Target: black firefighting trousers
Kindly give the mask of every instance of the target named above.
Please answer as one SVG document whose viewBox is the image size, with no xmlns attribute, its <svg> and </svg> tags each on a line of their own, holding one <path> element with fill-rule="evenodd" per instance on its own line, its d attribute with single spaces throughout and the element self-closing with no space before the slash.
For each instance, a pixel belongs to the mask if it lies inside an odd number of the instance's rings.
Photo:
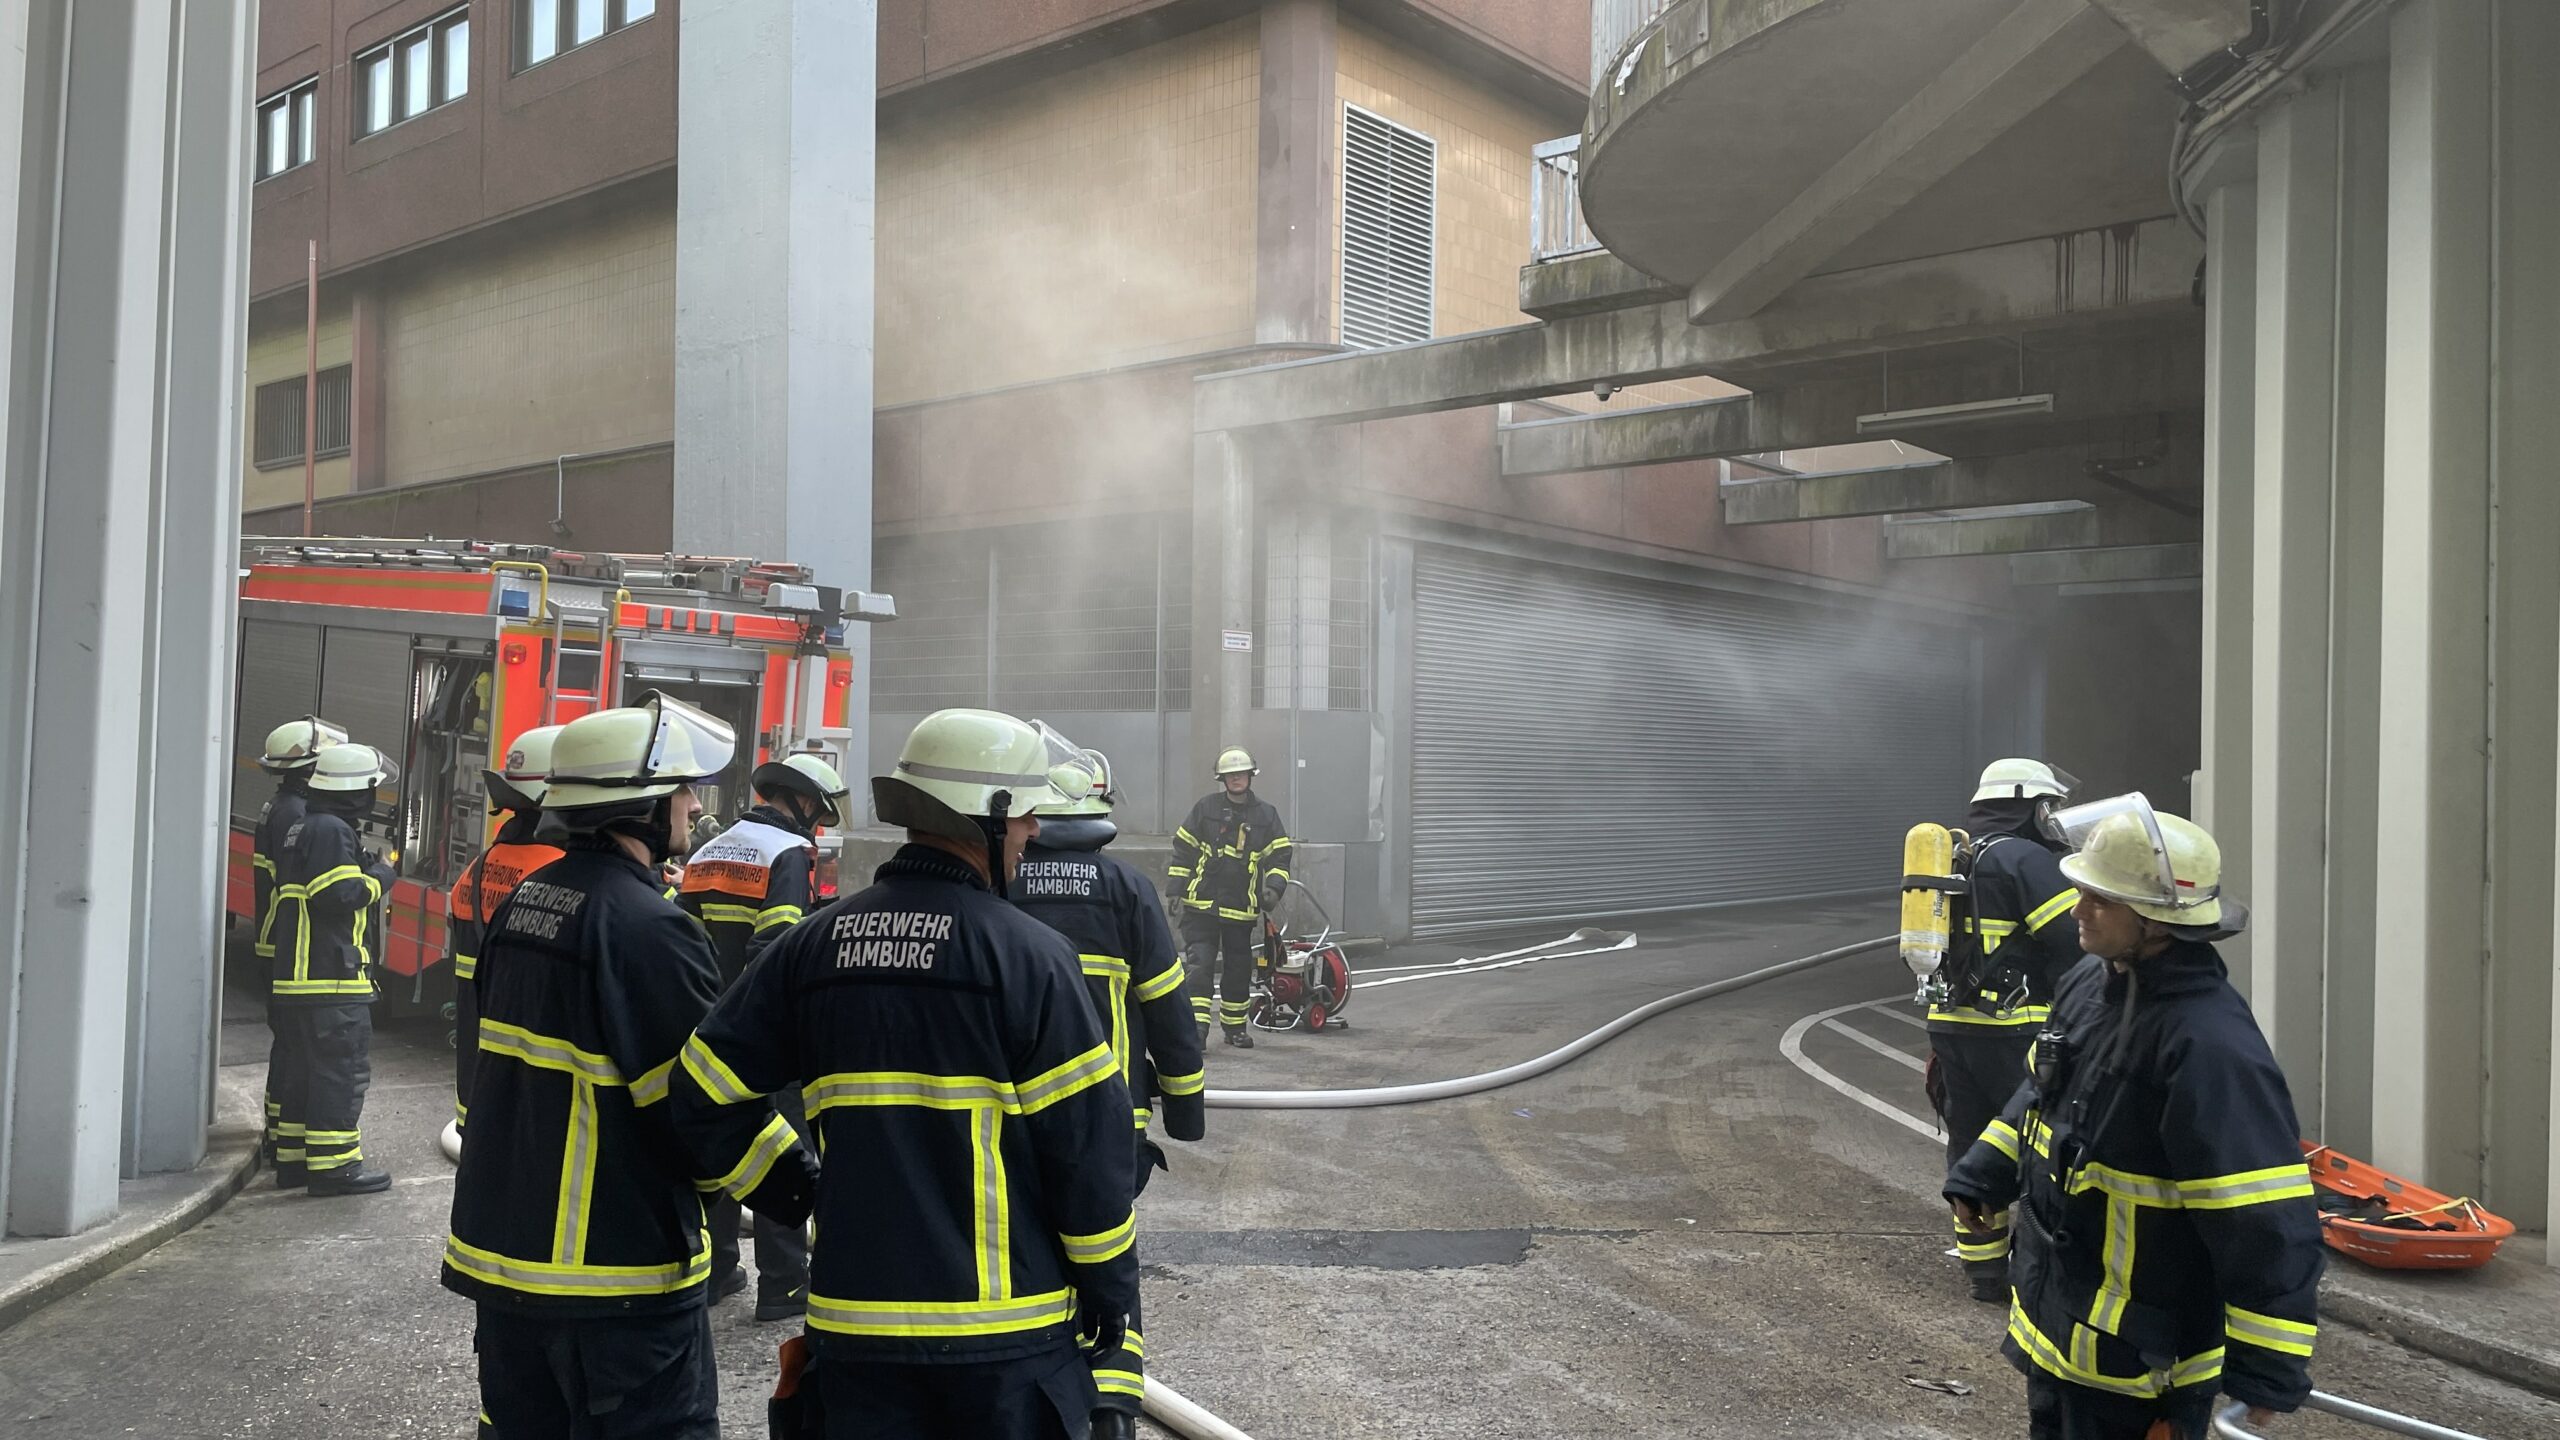
<svg viewBox="0 0 2560 1440">
<path fill-rule="evenodd" d="M 290 1177 L 298 1164 L 317 1174 L 361 1161 L 360 1116 L 370 1077 L 369 1049 L 372 1030 L 371 1003 L 270 1005 L 270 1023 L 274 1033 L 267 1090 L 278 1173 Z"/>
<path fill-rule="evenodd" d="M 772 1434 L 791 1440 L 920 1440 L 924 1437 L 965 1437 L 969 1440 L 1086 1440 L 1097 1396 L 1085 1356 L 1067 1344 L 1021 1359 L 985 1364 L 886 1364 L 855 1362 L 827 1355 L 823 1343 L 805 1375 L 793 1421 L 777 1420 Z"/>
<path fill-rule="evenodd" d="M 628 1318 L 562 1319 L 486 1304 L 479 1307 L 474 1342 L 479 1361 L 482 1440 L 720 1440 L 717 1375 L 707 1306 L 696 1306 L 675 1313 Z"/>
<path fill-rule="evenodd" d="M 807 1287 L 809 1255 L 805 1228 L 797 1225 L 784 1225 L 757 1214 L 753 1219 L 759 1302 L 779 1301 Z M 711 1272 L 715 1286 L 740 1263 L 740 1203 L 724 1193 L 707 1206 L 712 1245 Z M 811 1143 L 799 1092 L 787 1088 L 771 1097 L 775 1108 L 792 1127 L 805 1145 Z"/>
<path fill-rule="evenodd" d="M 1980 1033 L 1931 1032 L 1935 1084 L 1931 1093 L 1947 1132 L 1947 1163 L 1951 1167 L 1966 1154 L 2027 1078 L 2026 1054 L 2036 1032 L 2035 1027 L 1984 1028 Z M 2006 1287 L 2010 1238 L 2006 1213 L 1988 1218 L 1988 1227 L 1977 1232 L 1955 1221 L 1956 1244 L 1969 1280 L 1986 1287 Z"/>
<path fill-rule="evenodd" d="M 1248 1021 L 1258 922 L 1229 920 L 1199 911 L 1186 911 L 1182 921 L 1186 976 L 1192 996 L 1194 1014 L 1206 1024 L 1210 1009 L 1211 980 L 1215 976 L 1218 993 L 1215 1012 L 1218 1023 L 1227 1030 L 1241 1030 Z"/>
<path fill-rule="evenodd" d="M 2209 1433 L 2211 1398 L 2168 1402 L 2116 1395 L 2063 1381 L 2041 1371 L 2028 1369 L 2029 1440 L 2201 1440 Z"/>
</svg>

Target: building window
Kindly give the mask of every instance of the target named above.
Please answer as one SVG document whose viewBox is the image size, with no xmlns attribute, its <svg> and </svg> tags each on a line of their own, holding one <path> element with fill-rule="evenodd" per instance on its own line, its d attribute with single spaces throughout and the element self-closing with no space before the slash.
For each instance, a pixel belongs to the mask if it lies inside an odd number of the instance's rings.
<svg viewBox="0 0 2560 1440">
<path fill-rule="evenodd" d="M 257 386 L 255 393 L 254 463 L 261 470 L 299 464 L 303 461 L 305 378 L 297 376 Z M 343 365 L 318 372 L 317 458 L 325 460 L 347 455 L 351 447 L 351 367 Z"/>
<path fill-rule="evenodd" d="M 263 180 L 308 163 L 316 157 L 316 78 L 299 83 L 260 102 L 257 108 L 258 143 L 257 177 Z"/>
<path fill-rule="evenodd" d="M 449 12 L 358 55 L 353 62 L 358 81 L 358 136 L 372 135 L 467 94 L 469 79 L 469 23 L 467 6 Z"/>
<path fill-rule="evenodd" d="M 1374 347 L 1428 339 L 1433 334 L 1436 224 L 1436 141 L 1356 106 L 1344 106 L 1343 233 L 1341 251 L 1341 340 L 1350 347 Z"/>
<path fill-rule="evenodd" d="M 657 0 L 519 0 L 518 69 L 527 69 L 655 15 Z"/>
</svg>

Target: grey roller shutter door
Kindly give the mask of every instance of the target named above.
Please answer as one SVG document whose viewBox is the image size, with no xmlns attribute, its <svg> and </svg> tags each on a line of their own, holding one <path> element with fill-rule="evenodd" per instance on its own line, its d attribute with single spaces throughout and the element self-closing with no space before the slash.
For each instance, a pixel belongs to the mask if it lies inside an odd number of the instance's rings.
<svg viewBox="0 0 2560 1440">
<path fill-rule="evenodd" d="M 1771 598 L 1423 545 L 1415 556 L 1411 910 L 1417 934 L 1890 887 L 1899 873 L 1901 832 L 1960 806 L 1972 783 L 1972 647 L 1969 633 L 1865 604 Z"/>
<path fill-rule="evenodd" d="M 251 619 L 243 622 L 231 811 L 235 821 L 254 827 L 277 786 L 275 778 L 257 765 L 269 734 L 277 727 L 315 712 L 321 633 L 318 626 Z"/>
</svg>

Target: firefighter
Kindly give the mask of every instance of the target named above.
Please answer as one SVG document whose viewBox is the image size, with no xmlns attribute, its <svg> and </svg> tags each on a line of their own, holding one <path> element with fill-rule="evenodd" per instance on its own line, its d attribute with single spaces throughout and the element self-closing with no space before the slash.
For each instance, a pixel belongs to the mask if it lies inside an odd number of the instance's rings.
<svg viewBox="0 0 2560 1440">
<path fill-rule="evenodd" d="M 1932 1050 L 1927 1087 L 1949 1134 L 1947 1164 L 1955 1165 L 2024 1080 L 2027 1049 L 2046 1020 L 2055 986 L 2081 955 L 2072 909 L 2079 896 L 2062 872 L 2050 816 L 2071 787 L 2043 761 L 2013 758 L 1996 760 L 1983 771 L 1964 827 L 1970 838 L 1966 912 L 1946 966 L 1948 997 L 1930 1008 L 1927 1018 Z M 2009 1239 L 2006 1213 L 1987 1215 L 1987 1229 L 1957 1228 L 1957 1248 L 1975 1300 L 2006 1304 Z"/>
<path fill-rule="evenodd" d="M 982 710 L 943 710 L 921 721 L 872 795 L 882 822 L 907 830 L 907 841 L 865 890 L 835 902 L 776 940 L 688 1042 L 673 1086 L 676 1123 L 693 1135 L 715 1134 L 730 1115 L 765 1113 L 768 1093 L 801 1087 L 824 1162 L 806 1316 L 812 1360 L 776 1433 L 828 1438 L 966 1436 L 974 1440 L 1082 1440 L 1099 1401 L 1086 1356 L 1119 1349 L 1136 1292 L 1129 1095 L 1107 1035 L 1085 994 L 1074 946 L 1003 899 L 1040 805 L 1059 803 L 1043 738 L 1018 718 Z"/>
<path fill-rule="evenodd" d="M 689 857 L 677 901 L 711 936 L 724 990 L 733 985 L 768 943 L 814 908 L 815 836 L 821 826 L 842 826 L 847 790 L 837 771 L 817 754 L 800 753 L 759 766 L 750 779 L 759 804 Z M 755 1318 L 760 1322 L 780 1321 L 802 1314 L 807 1280 L 807 1243 L 804 1229 L 758 1218 L 755 1226 L 758 1285 Z M 739 1206 L 725 1196 L 711 1207 L 716 1292 L 724 1296 L 745 1284 L 739 1264 Z M 775 1109 L 798 1128 L 801 1108 L 795 1092 L 778 1094 Z"/>
<path fill-rule="evenodd" d="M 1199 1032 L 1189 1010 L 1181 958 L 1155 891 L 1133 867 L 1102 850 L 1117 834 L 1109 815 L 1117 802 L 1106 757 L 1084 750 L 1080 763 L 1061 764 L 1051 772 L 1053 785 L 1076 799 L 1041 809 L 1039 837 L 1025 848 L 1014 892 L 1021 907 L 1063 933 L 1079 952 L 1087 990 L 1110 1039 L 1131 1097 L 1136 1142 L 1133 1200 L 1166 1159 L 1149 1134 L 1153 1106 L 1162 1104 L 1165 1134 L 1178 1141 L 1197 1141 L 1205 1134 L 1205 1080 Z M 1103 1402 L 1093 1430 L 1094 1440 L 1129 1440 L 1144 1395 L 1140 1305 L 1131 1300 L 1126 1340 L 1119 1351 L 1095 1358 L 1092 1369 Z"/>
<path fill-rule="evenodd" d="M 345 730 L 313 715 L 275 727 L 268 736 L 258 765 L 276 777 L 276 788 L 264 808 L 253 836 L 253 953 L 258 960 L 272 963 L 275 952 L 274 927 L 277 862 L 286 833 L 306 814 L 310 772 L 320 750 L 348 739 Z M 269 1078 L 264 1099 L 263 1154 L 281 1189 L 301 1185 L 306 1177 L 298 1128 L 288 1143 L 284 1139 L 276 1077 L 298 1065 L 288 1048 L 293 1031 L 270 1006 L 271 1051 Z"/>
<path fill-rule="evenodd" d="M 2042 1440 L 2165 1440 L 2206 1435 L 2217 1390 L 2251 1409 L 2254 1424 L 2297 1408 L 2307 1395 L 2323 1254 L 2317 1212 L 2285 1078 L 2211 942 L 2240 932 L 2246 916 L 2219 892 L 2219 852 L 2209 834 L 2181 817 L 2155 813 L 2138 793 L 2065 811 L 2056 818 L 2077 849 L 2061 865 L 2076 889 L 2079 936 L 2089 955 L 2064 979 L 2036 1048 L 2033 1074 L 1949 1174 L 1945 1195 L 1970 1224 L 2014 1203 L 2018 1217 L 2005 1354 L 2029 1378 L 2030 1434 Z"/>
<path fill-rule="evenodd" d="M 543 817 L 566 853 L 522 881 L 490 916 L 475 981 L 482 1009 L 469 1136 L 458 1167 L 441 1283 L 476 1302 L 482 1434 L 506 1440 L 713 1440 L 719 1433 L 716 1376 L 706 1301 L 712 1266 L 702 1193 L 719 1189 L 788 1224 L 806 1218 L 815 1173 L 787 1124 L 769 1111 L 730 1110 L 695 1125 L 690 1148 L 675 1133 L 666 1101 L 680 1050 L 719 992 L 713 948 L 698 924 L 661 893 L 658 868 L 681 850 L 697 805 L 691 786 L 720 772 L 735 747 L 729 727 L 685 703 L 652 691 L 638 704 L 574 719 L 556 736 Z"/>
<path fill-rule="evenodd" d="M 1173 860 L 1168 872 L 1168 899 L 1180 904 L 1195 1014 L 1205 1038 L 1210 1011 L 1209 988 L 1214 974 L 1218 991 L 1216 1017 L 1230 1047 L 1249 1049 L 1254 1044 L 1247 1027 L 1256 929 L 1261 914 L 1285 893 L 1292 846 L 1278 811 L 1251 789 L 1258 771 L 1248 751 L 1233 747 L 1221 753 L 1215 770 L 1220 789 L 1197 802 L 1173 838 Z"/>
<path fill-rule="evenodd" d="M 505 752 L 502 769 L 482 772 L 492 818 L 503 818 L 492 843 L 464 870 L 451 891 L 446 929 L 455 994 L 456 1105 L 453 1127 L 457 1140 L 467 1118 L 472 1079 L 478 1056 L 478 1001 L 474 981 L 486 920 L 525 877 L 564 854 L 557 846 L 536 838 L 554 741 L 562 726 L 542 726 L 523 732 Z"/>
<path fill-rule="evenodd" d="M 393 765 L 371 746 L 343 743 L 322 748 L 309 771 L 305 814 L 285 830 L 276 862 L 274 954 L 270 967 L 270 1014 L 289 1039 L 282 1047 L 289 1061 L 270 1083 L 279 1103 L 278 1132 L 283 1148 L 300 1140 L 303 1173 L 299 1176 L 280 1158 L 279 1185 L 306 1183 L 310 1194 L 323 1197 L 376 1193 L 391 1186 L 391 1174 L 363 1163 L 359 1118 L 370 1075 L 371 1006 L 375 996 L 371 944 L 381 929 L 379 909 L 397 873 L 387 861 L 366 852 L 355 825 L 373 812 L 376 790 L 394 775 Z"/>
</svg>

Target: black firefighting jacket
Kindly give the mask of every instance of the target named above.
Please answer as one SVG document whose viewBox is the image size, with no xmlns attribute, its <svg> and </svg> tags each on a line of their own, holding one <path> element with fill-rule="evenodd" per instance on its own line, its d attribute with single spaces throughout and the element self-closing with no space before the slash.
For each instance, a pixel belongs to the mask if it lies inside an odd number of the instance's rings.
<svg viewBox="0 0 2560 1440">
<path fill-rule="evenodd" d="M 667 1093 L 680 1051 L 718 993 L 712 947 L 695 921 L 662 895 L 656 873 L 602 840 L 581 840 L 561 858 L 522 881 L 492 916 L 474 981 L 481 1017 L 468 1137 L 458 1171 L 442 1277 L 444 1286 L 481 1302 L 576 1317 L 677 1310 L 704 1303 L 710 1260 L 703 1194 L 724 1189 L 758 1212 L 791 1225 L 806 1216 L 815 1172 L 787 1124 L 768 1108 L 729 1110 L 696 1123 L 690 1152 L 672 1125 Z"/>
<path fill-rule="evenodd" d="M 688 856 L 677 902 L 700 921 L 713 940 L 724 988 L 735 981 L 768 943 L 814 907 L 815 839 L 778 808 L 760 805 L 747 811 L 738 822 Z"/>
<path fill-rule="evenodd" d="M 1277 810 L 1250 790 L 1240 799 L 1230 798 L 1223 789 L 1200 798 L 1173 837 L 1173 860 L 1167 874 L 1181 887 L 1186 908 L 1193 913 L 1212 913 L 1225 920 L 1251 921 L 1261 914 L 1261 880 L 1268 875 L 1287 877 L 1293 848 Z"/>
<path fill-rule="evenodd" d="M 382 900 L 397 876 L 390 866 L 363 850 L 348 814 L 370 803 L 370 798 L 312 794 L 305 815 L 286 829 L 277 857 L 276 910 L 270 971 L 270 1000 L 277 1004 L 367 1004 L 374 998 L 373 959 Z"/>
<path fill-rule="evenodd" d="M 2058 856 L 2035 837 L 2012 834 L 1979 839 L 1970 870 L 1964 930 L 1952 948 L 1948 965 L 1953 991 L 1948 1001 L 1930 1008 L 1929 1028 L 1940 1033 L 2013 1032 L 2023 1039 L 2048 1020 L 2055 987 L 2082 956 L 2073 909 L 2080 895 L 2061 872 Z"/>
<path fill-rule="evenodd" d="M 2005 1350 L 2013 1362 L 2089 1388 L 2138 1397 L 2210 1395 L 2217 1386 L 2237 1402 L 2288 1412 L 2307 1396 L 2323 1255 L 2316 1208 L 2286 1082 L 2244 1000 L 2228 985 L 2223 963 L 2209 944 L 2184 941 L 2140 965 L 2138 982 L 2091 957 L 2061 984 L 2052 1024 L 2036 1042 L 2036 1074 L 1950 1173 L 1945 1192 L 1993 1209 L 2016 1204 L 2010 1275 L 2014 1292 Z"/>
<path fill-rule="evenodd" d="M 253 872 L 253 919 L 256 926 L 253 954 L 262 959 L 272 959 L 275 953 L 275 927 L 278 862 L 287 832 L 307 814 L 309 794 L 302 774 L 280 776 L 278 788 L 268 802 L 254 832 L 251 860 Z"/>
<path fill-rule="evenodd" d="M 772 944 L 687 1043 L 674 1088 L 675 1117 L 691 1136 L 717 1135 L 737 1115 L 770 1115 L 764 1095 L 797 1084 L 826 1162 L 819 1184 L 806 1325 L 820 1349 L 857 1360 L 896 1363 L 985 1363 L 1058 1349 L 1071 1341 L 1080 1311 L 1125 1315 L 1136 1299 L 1130 1099 L 1106 1035 L 1085 995 L 1073 946 L 988 890 L 974 869 L 931 847 L 909 844 L 878 869 L 873 886 L 831 904 Z"/>
<path fill-rule="evenodd" d="M 1039 841 L 1025 848 L 1012 890 L 1020 907 L 1065 935 L 1078 951 L 1089 994 L 1109 1036 L 1129 1088 L 1137 1129 L 1148 1129 L 1152 1104 L 1162 1103 L 1166 1134 L 1177 1141 L 1199 1140 L 1205 1132 L 1205 1074 L 1199 1032 L 1186 997 L 1184 965 L 1156 893 L 1131 865 L 1101 851 L 1116 832 L 1108 820 L 1075 817 L 1043 821 Z"/>
<path fill-rule="evenodd" d="M 565 853 L 556 845 L 535 841 L 540 819 L 539 811 L 510 813 L 488 848 L 467 865 L 450 892 L 446 932 L 452 973 L 457 985 L 471 980 L 475 976 L 488 920 L 525 877 L 560 858 Z"/>
</svg>

